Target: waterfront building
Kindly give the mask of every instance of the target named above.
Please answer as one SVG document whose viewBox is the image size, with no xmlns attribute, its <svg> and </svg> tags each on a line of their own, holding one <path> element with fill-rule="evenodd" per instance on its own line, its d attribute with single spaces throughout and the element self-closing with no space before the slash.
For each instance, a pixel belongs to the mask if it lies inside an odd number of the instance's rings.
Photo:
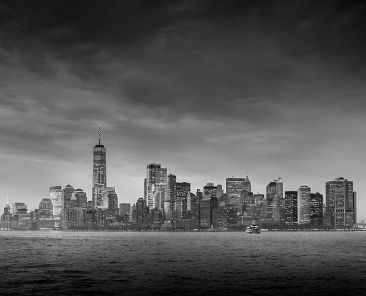
<svg viewBox="0 0 366 296">
<path fill-rule="evenodd" d="M 143 198 L 139 198 L 137 201 L 135 206 L 136 210 L 136 224 L 140 226 L 145 226 L 148 224 L 149 212 L 149 208 L 146 203 L 146 200 Z"/>
<path fill-rule="evenodd" d="M 323 195 L 317 192 L 318 193 L 311 193 L 310 198 L 310 218 L 311 224 L 315 226 L 319 226 L 323 225 Z"/>
<path fill-rule="evenodd" d="M 87 198 L 86 194 L 82 189 L 78 188 L 72 193 L 71 198 L 71 203 L 72 207 L 77 207 L 86 208 L 87 206 Z"/>
<path fill-rule="evenodd" d="M 116 193 L 114 192 L 110 192 L 108 195 L 108 211 L 109 215 L 113 216 L 117 216 L 119 212 L 118 203 L 118 197 Z"/>
<path fill-rule="evenodd" d="M 206 228 L 206 229 L 211 227 L 211 203 L 210 199 L 205 199 L 203 198 L 200 202 L 200 209 L 199 207 L 200 215 L 200 228 Z"/>
<path fill-rule="evenodd" d="M 284 224 L 287 225 L 294 225 L 298 223 L 298 192 L 296 191 L 285 191 L 284 204 Z"/>
<path fill-rule="evenodd" d="M 186 213 L 187 209 L 187 199 L 190 198 L 190 183 L 184 182 L 177 182 L 176 185 L 176 197 L 174 211 L 175 209 L 175 218 L 177 219 L 181 219 L 185 218 Z"/>
<path fill-rule="evenodd" d="M 276 224 L 280 222 L 280 213 L 279 208 L 280 202 L 283 198 L 283 184 L 282 179 L 281 177 L 277 177 L 271 182 L 267 185 L 266 190 L 267 215 L 268 222 L 272 219 L 272 223 L 276 223 Z"/>
<path fill-rule="evenodd" d="M 107 185 L 106 166 L 106 148 L 101 143 L 101 130 L 99 125 L 98 139 L 98 143 L 94 146 L 93 151 L 93 177 L 92 198 L 93 204 L 95 208 L 103 208 L 103 195 L 104 189 Z"/>
<path fill-rule="evenodd" d="M 169 174 L 168 177 L 168 184 L 167 188 L 168 188 L 166 200 L 164 202 L 164 207 L 165 221 L 166 223 L 170 223 L 174 215 L 176 198 L 177 189 L 176 182 L 176 176 L 173 174 Z"/>
<path fill-rule="evenodd" d="M 40 201 L 38 211 L 38 216 L 40 219 L 44 218 L 48 219 L 53 218 L 53 204 L 50 198 L 44 198 Z"/>
<path fill-rule="evenodd" d="M 163 212 L 164 206 L 164 202 L 167 198 L 168 183 L 167 180 L 167 169 L 160 166 L 162 165 L 153 163 L 147 165 L 147 172 L 145 180 L 145 199 L 146 203 L 150 210 L 156 208 Z"/>
<path fill-rule="evenodd" d="M 232 177 L 230 178 L 226 178 L 226 192 L 228 195 L 230 200 L 230 204 L 236 206 L 241 196 L 243 190 L 244 191 L 251 192 L 251 183 L 247 175 L 245 178 L 236 178 Z"/>
<path fill-rule="evenodd" d="M 217 187 L 217 197 L 219 200 L 222 196 L 224 194 L 222 185 L 219 184 L 215 187 Z"/>
<path fill-rule="evenodd" d="M 49 197 L 52 202 L 53 206 L 53 216 L 55 220 L 61 220 L 61 217 L 64 205 L 63 198 L 64 198 L 64 194 L 61 186 L 53 186 L 49 187 Z"/>
<path fill-rule="evenodd" d="M 305 185 L 301 185 L 299 189 L 298 190 L 298 224 L 309 224 L 311 223 L 310 216 L 310 202 L 311 190 L 309 186 Z"/>
<path fill-rule="evenodd" d="M 330 226 L 335 227 L 352 227 L 356 222 L 356 194 L 353 190 L 353 181 L 350 181 L 342 177 L 339 177 L 332 181 L 326 182 L 326 211 L 330 221 Z"/>
<path fill-rule="evenodd" d="M 215 183 L 207 183 L 203 188 L 203 199 L 208 200 L 209 200 L 213 197 L 217 197 L 217 187 L 213 184 Z"/>
<path fill-rule="evenodd" d="M 65 209 L 71 206 L 71 201 L 72 195 L 75 190 L 74 187 L 69 184 L 63 189 L 64 201 L 64 207 Z"/>
<path fill-rule="evenodd" d="M 131 204 L 129 203 L 120 203 L 119 206 L 119 215 L 122 216 L 127 215 L 131 216 Z"/>
<path fill-rule="evenodd" d="M 102 192 L 102 204 L 101 209 L 106 210 L 109 208 L 109 194 L 115 194 L 115 187 L 105 187 Z M 118 204 L 117 207 L 118 209 Z"/>
<path fill-rule="evenodd" d="M 26 214 L 27 214 L 27 207 L 25 203 L 21 202 L 16 202 L 12 204 L 12 212 L 13 216 L 21 215 Z"/>
<path fill-rule="evenodd" d="M 7 197 L 6 206 L 5 204 L 3 215 L 1 216 L 1 220 L 0 227 L 1 229 L 5 229 L 7 230 L 11 229 L 13 218 L 13 214 L 12 216 L 10 205 Z"/>
</svg>

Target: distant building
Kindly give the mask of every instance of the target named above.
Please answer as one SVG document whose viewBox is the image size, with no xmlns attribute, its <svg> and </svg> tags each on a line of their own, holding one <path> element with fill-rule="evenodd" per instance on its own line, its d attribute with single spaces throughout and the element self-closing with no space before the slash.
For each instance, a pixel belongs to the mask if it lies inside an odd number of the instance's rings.
<svg viewBox="0 0 366 296">
<path fill-rule="evenodd" d="M 38 213 L 39 218 L 53 218 L 53 204 L 50 198 L 43 198 L 40 202 L 39 204 Z"/>
<path fill-rule="evenodd" d="M 310 216 L 311 224 L 315 226 L 322 226 L 323 224 L 323 195 L 317 192 L 318 193 L 311 193 L 310 198 Z"/>
<path fill-rule="evenodd" d="M 65 209 L 71 206 L 71 201 L 70 203 L 72 196 L 73 192 L 75 191 L 74 187 L 68 184 L 63 190 L 64 200 L 64 207 Z"/>
<path fill-rule="evenodd" d="M 213 184 L 215 183 L 207 183 L 203 188 L 203 199 L 208 200 L 209 200 L 213 197 L 217 198 L 217 187 Z"/>
<path fill-rule="evenodd" d="M 284 224 L 287 225 L 293 225 L 298 223 L 298 192 L 296 191 L 285 191 L 284 206 Z"/>
<path fill-rule="evenodd" d="M 115 194 L 115 187 L 105 187 L 102 192 L 102 202 L 101 209 L 103 209 L 105 210 L 109 208 L 109 194 Z M 118 204 L 117 207 L 118 209 Z"/>
<path fill-rule="evenodd" d="M 50 187 L 49 188 L 49 197 L 52 202 L 53 206 L 53 216 L 55 220 L 61 220 L 61 216 L 63 209 L 64 204 L 63 200 L 64 196 L 64 193 L 61 186 L 52 186 Z"/>
<path fill-rule="evenodd" d="M 27 208 L 26 204 L 21 202 L 16 202 L 12 204 L 12 213 L 14 216 L 19 215 L 27 214 L 28 211 Z"/>
<path fill-rule="evenodd" d="M 283 185 L 282 178 L 278 177 L 268 184 L 266 188 L 266 192 L 267 214 L 267 219 L 271 220 L 275 223 L 279 223 L 280 221 L 280 212 L 279 210 L 280 202 L 283 198 Z"/>
<path fill-rule="evenodd" d="M 93 204 L 95 208 L 103 208 L 103 195 L 104 189 L 107 185 L 106 164 L 106 148 L 101 143 L 101 135 L 100 126 L 99 124 L 98 142 L 93 149 L 93 177 L 92 198 Z"/>
<path fill-rule="evenodd" d="M 176 176 L 173 174 L 169 174 L 168 176 L 167 193 L 166 198 L 164 202 L 164 207 L 165 221 L 166 223 L 170 223 L 172 219 L 172 216 L 175 210 L 175 206 L 177 190 L 176 181 Z"/>
<path fill-rule="evenodd" d="M 109 214 L 113 216 L 117 216 L 119 212 L 118 203 L 118 197 L 116 193 L 115 192 L 113 193 L 109 193 L 108 196 L 108 210 Z"/>
<path fill-rule="evenodd" d="M 129 203 L 120 203 L 119 206 L 119 215 L 123 216 L 127 214 L 128 215 L 130 216 L 131 214 L 131 204 Z"/>
<path fill-rule="evenodd" d="M 330 226 L 335 227 L 351 227 L 356 224 L 356 194 L 353 190 L 353 181 L 349 181 L 346 179 L 341 177 L 334 180 L 326 182 L 326 212 L 329 217 Z"/>
<path fill-rule="evenodd" d="M 309 224 L 311 223 L 310 216 L 310 200 L 311 190 L 309 186 L 305 185 L 301 185 L 299 189 L 298 190 L 298 224 Z"/>
<path fill-rule="evenodd" d="M 175 209 L 175 218 L 177 219 L 181 219 L 185 218 L 186 213 L 187 209 L 187 199 L 190 198 L 190 183 L 184 182 L 177 182 L 176 185 L 176 197 L 174 211 Z"/>
<path fill-rule="evenodd" d="M 78 188 L 72 193 L 72 197 L 71 198 L 73 207 L 87 208 L 87 198 L 86 194 L 82 189 Z"/>
<path fill-rule="evenodd" d="M 149 208 L 146 204 L 146 202 L 144 198 L 139 198 L 137 201 L 135 206 L 136 210 L 135 215 L 136 213 L 136 224 L 140 226 L 145 226 L 148 224 L 149 214 Z"/>
<path fill-rule="evenodd" d="M 167 168 L 162 168 L 160 164 L 154 164 L 147 165 L 147 172 L 145 180 L 145 199 L 146 203 L 150 210 L 156 208 L 162 211 L 164 208 L 164 202 L 167 198 L 167 192 L 168 188 L 167 179 Z"/>
<path fill-rule="evenodd" d="M 223 190 L 222 185 L 219 185 L 218 183 L 217 188 L 217 198 L 220 199 L 224 193 Z"/>
<path fill-rule="evenodd" d="M 241 196 L 243 190 L 244 191 L 251 192 L 251 183 L 247 175 L 245 178 L 236 178 L 232 177 L 230 178 L 226 178 L 226 194 L 228 194 L 230 202 L 232 205 L 236 205 Z"/>
</svg>

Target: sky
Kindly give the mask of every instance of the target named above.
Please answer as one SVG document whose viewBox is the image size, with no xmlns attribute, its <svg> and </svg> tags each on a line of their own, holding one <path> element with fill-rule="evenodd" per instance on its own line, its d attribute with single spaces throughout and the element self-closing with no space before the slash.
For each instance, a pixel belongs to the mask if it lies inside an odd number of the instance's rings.
<svg viewBox="0 0 366 296">
<path fill-rule="evenodd" d="M 0 204 L 5 204 L 7 195 L 10 202 L 25 202 L 29 209 L 37 208 L 40 200 L 47 195 L 49 186 L 70 184 L 85 191 L 91 200 L 92 174 L 92 148 L 97 143 L 98 123 L 102 122 L 102 141 L 107 149 L 107 186 L 115 186 L 120 201 L 132 203 L 143 196 L 143 181 L 148 163 L 160 163 L 180 181 L 191 182 L 192 192 L 210 182 L 225 185 L 225 178 L 250 176 L 253 192 L 264 193 L 266 185 L 277 176 L 283 177 L 284 190 L 296 190 L 301 184 L 308 184 L 314 192 L 325 193 L 325 182 L 341 176 L 353 181 L 357 197 L 358 221 L 366 217 L 366 165 L 366 33 L 366 4 L 362 1 L 140 1 L 67 1 L 4 0 L 0 3 Z"/>
</svg>

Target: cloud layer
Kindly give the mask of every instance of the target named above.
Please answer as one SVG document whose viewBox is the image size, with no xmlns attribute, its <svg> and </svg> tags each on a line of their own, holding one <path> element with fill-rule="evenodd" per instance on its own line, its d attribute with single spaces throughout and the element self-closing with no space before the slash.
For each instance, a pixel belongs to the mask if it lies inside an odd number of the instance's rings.
<svg viewBox="0 0 366 296">
<path fill-rule="evenodd" d="M 264 192 L 265 185 L 276 175 L 284 176 L 286 190 L 295 190 L 303 183 L 307 183 L 316 191 L 324 193 L 325 181 L 341 175 L 355 181 L 355 187 L 359 192 L 359 218 L 365 217 L 361 192 L 366 189 L 362 183 L 366 172 L 363 167 L 365 139 L 365 107 L 366 45 L 364 37 L 365 19 L 365 4 L 361 1 L 187 1 L 13 1 L 0 3 L 0 104 L 1 160 L 1 201 L 7 192 L 12 200 L 28 201 L 31 208 L 35 207 L 51 185 L 70 183 L 91 192 L 91 149 L 95 142 L 97 122 L 103 121 L 103 140 L 108 150 L 108 183 L 117 187 L 120 201 L 133 202 L 143 193 L 143 179 L 147 162 L 160 162 L 182 180 L 191 181 L 194 188 L 200 188 L 208 181 L 224 184 L 225 178 L 232 175 L 243 176 L 248 172 L 255 191 Z"/>
</svg>

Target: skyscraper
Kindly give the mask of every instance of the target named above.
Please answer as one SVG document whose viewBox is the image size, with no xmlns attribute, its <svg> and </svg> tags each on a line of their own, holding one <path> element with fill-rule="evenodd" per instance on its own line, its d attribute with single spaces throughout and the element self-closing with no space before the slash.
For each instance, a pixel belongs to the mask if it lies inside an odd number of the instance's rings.
<svg viewBox="0 0 366 296">
<path fill-rule="evenodd" d="M 353 226 L 356 222 L 356 195 L 353 189 L 353 181 L 349 181 L 343 177 L 339 177 L 332 181 L 326 182 L 326 211 L 329 216 L 330 220 L 330 225 L 334 227 L 349 227 Z"/>
<path fill-rule="evenodd" d="M 283 187 L 282 178 L 278 177 L 271 182 L 267 185 L 266 190 L 267 213 L 267 218 L 272 220 L 275 222 L 279 222 L 280 220 L 279 206 L 280 202 L 283 198 Z"/>
<path fill-rule="evenodd" d="M 247 175 L 245 178 L 236 178 L 232 177 L 230 178 L 226 178 L 226 193 L 227 193 L 232 204 L 236 204 L 240 198 L 242 194 L 242 190 L 243 191 L 251 192 L 251 183 Z"/>
<path fill-rule="evenodd" d="M 190 183 L 184 182 L 177 182 L 176 185 L 176 191 L 175 210 L 175 214 L 177 219 L 179 219 L 184 218 L 187 210 L 187 199 L 190 198 Z"/>
<path fill-rule="evenodd" d="M 311 190 L 309 186 L 305 185 L 301 185 L 299 189 L 298 190 L 298 224 L 310 224 L 311 220 L 310 219 L 310 200 Z"/>
<path fill-rule="evenodd" d="M 98 208 L 102 208 L 103 204 L 103 193 L 104 189 L 107 185 L 106 172 L 106 148 L 101 143 L 101 127 L 99 123 L 98 136 L 98 144 L 94 146 L 93 151 L 93 178 L 92 199 L 94 207 Z"/>
<path fill-rule="evenodd" d="M 162 211 L 164 206 L 164 202 L 167 198 L 167 191 L 168 187 L 167 180 L 167 168 L 161 168 L 161 165 L 153 163 L 148 165 L 147 166 L 147 172 L 145 180 L 145 199 L 146 203 L 150 210 L 156 208 Z"/>
<path fill-rule="evenodd" d="M 314 225 L 319 225 L 317 226 L 323 225 L 323 195 L 317 192 L 318 193 L 311 193 L 310 200 L 310 216 L 311 224 Z"/>
<path fill-rule="evenodd" d="M 167 188 L 168 188 L 166 200 L 164 201 L 164 205 L 165 219 L 166 223 L 170 223 L 172 218 L 172 215 L 174 211 L 174 207 L 176 199 L 176 194 L 177 190 L 176 183 L 176 176 L 172 174 L 168 174 L 168 184 Z"/>
<path fill-rule="evenodd" d="M 298 223 L 298 192 L 296 191 L 285 191 L 284 210 L 284 224 L 287 225 L 293 225 Z"/>
<path fill-rule="evenodd" d="M 64 199 L 63 201 L 64 195 L 64 193 L 61 186 L 51 186 L 53 187 L 49 187 L 49 197 L 52 202 L 53 206 L 53 218 L 56 220 L 61 220 L 61 215 L 63 210 L 64 204 Z"/>
</svg>

